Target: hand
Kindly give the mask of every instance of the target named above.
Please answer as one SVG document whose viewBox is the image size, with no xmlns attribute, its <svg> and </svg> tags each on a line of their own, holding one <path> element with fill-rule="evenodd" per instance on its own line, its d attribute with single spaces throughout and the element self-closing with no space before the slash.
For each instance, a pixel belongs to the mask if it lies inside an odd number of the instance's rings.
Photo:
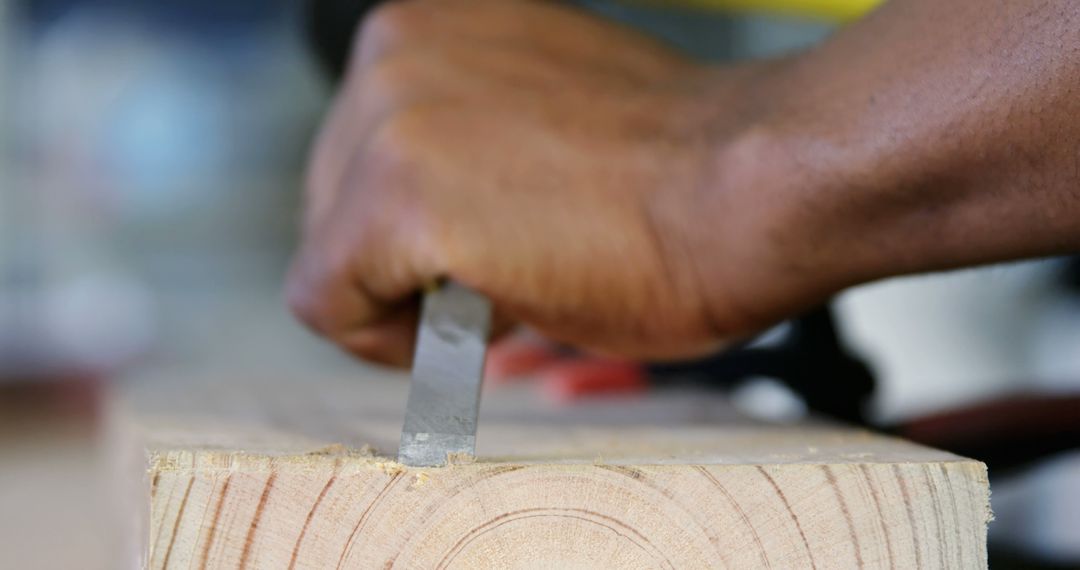
<svg viewBox="0 0 1080 570">
<path fill-rule="evenodd" d="M 888 276 L 1076 250 L 1080 237 L 1080 202 L 1076 195 L 1080 132 L 1080 59 L 1066 56 L 1078 48 L 1080 4 L 1070 0 L 1004 0 L 988 11 L 983 0 L 893 0 L 815 49 L 771 62 L 721 67 L 704 67 L 638 34 L 558 3 L 529 0 L 405 0 L 386 5 L 366 20 L 345 83 L 316 146 L 311 168 L 303 244 L 290 276 L 289 302 L 312 327 L 365 358 L 400 364 L 410 361 L 416 316 L 416 291 L 442 276 L 457 280 L 491 297 L 503 327 L 521 320 L 558 342 L 625 357 L 661 358 L 697 355 L 816 303 L 847 286 Z"/>
<path fill-rule="evenodd" d="M 722 228 L 743 225 L 695 214 L 697 195 L 714 184 L 718 146 L 752 114 L 739 90 L 753 72 L 747 69 L 719 71 L 699 65 L 633 31 L 552 2 L 415 0 L 385 4 L 363 26 L 342 90 L 317 142 L 310 171 L 303 243 L 290 274 L 289 298 L 296 312 L 314 328 L 362 357 L 403 365 L 411 359 L 418 289 L 440 277 L 451 277 L 491 297 L 502 325 L 522 320 L 554 340 L 623 356 L 656 358 L 699 354 L 761 324 L 706 293 L 725 284 L 703 283 L 702 257 L 722 257 Z M 687 240 L 687 234 L 709 235 L 707 240 Z"/>
</svg>

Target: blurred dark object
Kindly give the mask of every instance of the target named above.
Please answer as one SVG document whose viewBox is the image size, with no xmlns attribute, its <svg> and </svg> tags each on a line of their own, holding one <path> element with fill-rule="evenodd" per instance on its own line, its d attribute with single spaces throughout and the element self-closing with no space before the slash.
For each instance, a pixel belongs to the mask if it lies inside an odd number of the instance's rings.
<svg viewBox="0 0 1080 570">
<path fill-rule="evenodd" d="M 1080 566 L 1074 563 L 1043 560 L 1035 558 L 1028 554 L 1008 549 L 995 547 L 991 542 L 988 554 L 989 566 L 995 570 L 1077 570 Z"/>
<path fill-rule="evenodd" d="M 376 0 L 345 1 L 341 0 L 311 0 L 307 3 L 306 20 L 307 33 L 314 51 L 324 70 L 336 81 L 343 75 L 351 49 L 352 40 L 362 18 L 367 11 L 380 2 Z"/>
<path fill-rule="evenodd" d="M 874 379 L 868 366 L 845 349 L 838 338 L 833 316 L 828 306 L 821 306 L 790 322 L 779 340 L 765 345 L 753 344 L 731 350 L 700 360 L 683 363 L 650 365 L 650 372 L 662 382 L 671 383 L 693 382 L 725 388 L 755 377 L 768 377 L 782 382 L 796 394 L 814 411 L 849 423 L 867 425 L 865 407 L 874 390 Z"/>
<path fill-rule="evenodd" d="M 0 376 L 0 440 L 9 435 L 25 438 L 27 429 L 36 426 L 48 428 L 73 424 L 92 427 L 103 419 L 105 383 L 100 377 L 89 373 L 54 371 L 46 375 Z"/>
<path fill-rule="evenodd" d="M 1051 456 L 1080 448 L 1080 395 L 1058 395 L 1014 394 L 1006 397 L 917 418 L 888 429 L 893 433 L 916 442 L 950 451 L 964 456 L 976 458 L 986 463 L 995 477 L 1030 465 Z"/>
<path fill-rule="evenodd" d="M 1080 295 L 1080 256 L 1076 256 L 1069 259 L 1065 266 L 1062 277 L 1062 283 L 1071 291 Z"/>
<path fill-rule="evenodd" d="M 726 389 L 755 377 L 772 377 L 790 388 L 813 412 L 851 423 L 892 433 L 913 441 L 984 461 L 995 476 L 1025 468 L 1051 456 L 1080 448 L 1080 394 L 1018 394 L 915 418 L 896 425 L 881 425 L 865 415 L 865 406 L 874 390 L 874 379 L 868 366 L 845 349 L 837 336 L 833 317 L 827 307 L 821 307 L 793 321 L 782 339 L 767 346 L 752 345 L 727 351 L 702 360 L 684 363 L 650 365 L 650 371 L 660 384 L 685 383 L 689 382 Z"/>
</svg>

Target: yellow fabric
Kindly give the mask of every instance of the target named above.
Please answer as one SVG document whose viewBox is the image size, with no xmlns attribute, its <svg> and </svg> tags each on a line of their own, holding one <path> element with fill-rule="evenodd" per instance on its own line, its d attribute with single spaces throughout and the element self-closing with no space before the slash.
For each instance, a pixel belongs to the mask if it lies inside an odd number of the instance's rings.
<svg viewBox="0 0 1080 570">
<path fill-rule="evenodd" d="M 853 20 L 865 14 L 883 2 L 883 0 L 643 0 L 647 4 L 699 8 L 716 10 L 762 12 L 814 18 L 842 22 Z"/>
</svg>

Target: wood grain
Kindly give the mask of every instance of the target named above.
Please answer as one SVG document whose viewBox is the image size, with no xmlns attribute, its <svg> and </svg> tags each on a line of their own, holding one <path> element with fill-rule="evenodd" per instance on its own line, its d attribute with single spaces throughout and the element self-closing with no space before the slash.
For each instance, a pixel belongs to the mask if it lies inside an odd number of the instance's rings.
<svg viewBox="0 0 1080 570">
<path fill-rule="evenodd" d="M 151 568 L 619 568 L 986 568 L 986 525 L 990 516 L 986 472 L 981 463 L 858 430 L 821 425 L 770 426 L 743 421 L 692 424 L 601 425 L 492 420 L 482 423 L 478 461 L 434 469 L 407 468 L 360 444 L 360 438 L 380 441 L 397 434 L 392 421 L 351 416 L 339 442 L 307 437 L 258 422 L 231 425 L 199 419 L 165 421 L 156 413 L 147 432 L 149 518 L 145 566 Z"/>
</svg>

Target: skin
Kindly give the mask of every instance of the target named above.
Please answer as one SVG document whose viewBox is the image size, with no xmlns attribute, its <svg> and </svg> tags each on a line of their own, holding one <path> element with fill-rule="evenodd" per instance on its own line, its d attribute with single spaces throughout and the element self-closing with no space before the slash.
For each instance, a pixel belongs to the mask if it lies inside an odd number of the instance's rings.
<svg viewBox="0 0 1080 570">
<path fill-rule="evenodd" d="M 1070 0 L 894 0 L 817 48 L 776 60 L 721 67 L 701 64 L 638 33 L 561 4 L 528 0 L 408 0 L 386 4 L 365 20 L 341 91 L 316 144 L 310 168 L 303 239 L 288 280 L 289 303 L 312 328 L 365 359 L 402 365 L 411 361 L 418 291 L 439 278 L 452 278 L 491 297 L 502 329 L 520 321 L 557 341 L 612 355 L 657 359 L 700 355 L 785 318 L 851 285 L 895 275 L 1075 251 L 1080 247 L 1080 3 Z"/>
</svg>

